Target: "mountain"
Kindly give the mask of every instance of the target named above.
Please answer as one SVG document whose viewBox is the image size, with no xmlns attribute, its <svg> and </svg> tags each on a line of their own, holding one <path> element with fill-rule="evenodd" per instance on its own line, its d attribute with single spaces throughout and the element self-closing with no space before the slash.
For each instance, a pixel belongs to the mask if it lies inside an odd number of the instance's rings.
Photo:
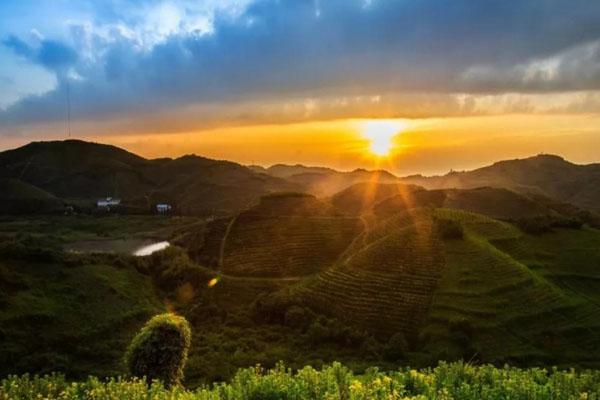
<svg viewBox="0 0 600 400">
<path fill-rule="evenodd" d="M 47 192 L 34 186 L 19 180 L 9 178 L 0 179 L 0 205 L 5 213 L 14 214 L 20 214 L 40 212 L 55 212 L 64 210 L 64 202 Z"/>
<path fill-rule="evenodd" d="M 114 146 L 92 143 L 76 140 L 35 142 L 16 149 L 0 152 L 0 182 L 5 189 L 0 204 L 4 213 L 33 212 L 57 212 L 69 204 L 84 209 L 93 209 L 96 199 L 108 197 L 122 198 L 123 212 L 148 212 L 154 204 L 161 202 L 170 203 L 180 214 L 224 215 L 234 213 L 256 204 L 263 195 L 276 192 L 306 192 L 321 198 L 333 197 L 333 204 L 346 202 L 350 206 L 359 207 L 352 212 L 359 212 L 362 206 L 356 200 L 357 194 L 363 203 L 382 199 L 388 190 L 397 190 L 399 183 L 407 185 L 403 190 L 413 190 L 418 187 L 435 190 L 488 188 L 505 189 L 524 195 L 530 199 L 540 196 L 538 202 L 554 203 L 553 207 L 563 209 L 569 204 L 588 210 L 600 211 L 600 164 L 576 165 L 557 156 L 541 155 L 525 159 L 503 161 L 472 171 L 452 172 L 443 176 L 424 177 L 419 175 L 401 178 L 382 170 L 371 171 L 360 169 L 344 172 L 329 168 L 279 164 L 266 168 L 255 166 L 248 167 L 232 162 L 189 155 L 177 158 L 146 159 Z M 446 204 L 465 202 L 462 192 L 444 192 Z M 369 194 L 363 193 L 365 187 L 377 188 Z M 478 192 L 478 196 L 485 196 L 489 189 Z M 499 201 L 499 192 L 491 196 Z"/>
<path fill-rule="evenodd" d="M 509 189 L 523 194 L 540 194 L 559 201 L 573 204 L 591 210 L 600 211 L 600 164 L 579 165 L 571 163 L 558 156 L 552 155 L 539 155 L 534 157 L 496 162 L 492 165 L 474 170 L 461 172 L 451 172 L 443 176 L 435 176 L 431 177 L 415 176 L 403 178 L 402 182 L 415 184 L 431 189 L 493 187 Z"/>
<path fill-rule="evenodd" d="M 17 184 L 36 188 L 57 198 L 92 207 L 97 198 L 112 197 L 122 198 L 124 205 L 147 212 L 152 204 L 159 202 L 170 202 L 179 212 L 189 214 L 213 214 L 228 213 L 249 206 L 263 195 L 274 191 L 295 190 L 299 187 L 283 179 L 255 172 L 248 168 L 232 162 L 209 159 L 193 155 L 184 156 L 176 159 L 165 158 L 154 160 L 148 160 L 113 146 L 73 140 L 48 142 L 34 142 L 22 147 L 0 153 L 0 179 L 10 180 L 13 186 Z"/>
<path fill-rule="evenodd" d="M 357 169 L 353 171 L 343 172 L 329 168 L 321 167 L 306 166 L 298 164 L 294 165 L 277 164 L 267 168 L 258 167 L 254 166 L 255 171 L 261 171 L 272 176 L 283 178 L 299 186 L 302 190 L 320 197 L 328 197 L 356 183 L 366 182 L 387 183 L 393 183 L 398 181 L 398 178 L 392 174 L 384 170 L 369 171 L 364 169 Z"/>
<path fill-rule="evenodd" d="M 323 315 L 339 324 L 367 332 L 379 341 L 392 341 L 400 334 L 407 340 L 405 357 L 417 357 L 410 360 L 473 358 L 483 362 L 530 364 L 549 363 L 572 363 L 595 366 L 600 342 L 600 275 L 598 269 L 600 253 L 590 250 L 600 245 L 600 231 L 586 226 L 556 227 L 533 235 L 511 223 L 499 220 L 542 217 L 571 218 L 542 202 L 505 189 L 492 188 L 432 190 L 403 185 L 383 185 L 379 188 L 358 184 L 331 198 L 329 204 L 309 198 L 277 196 L 228 220 L 225 228 L 206 230 L 206 247 L 197 252 L 207 260 L 215 242 L 220 244 L 221 258 L 214 266 L 220 275 L 219 285 L 203 293 L 209 303 L 226 313 L 243 313 L 247 305 L 271 326 L 304 327 L 308 335 L 323 335 L 333 342 L 347 340 L 350 347 L 358 346 L 352 338 L 332 339 L 331 326 L 314 316 Z M 350 199 L 374 192 L 378 194 L 352 207 Z"/>
</svg>

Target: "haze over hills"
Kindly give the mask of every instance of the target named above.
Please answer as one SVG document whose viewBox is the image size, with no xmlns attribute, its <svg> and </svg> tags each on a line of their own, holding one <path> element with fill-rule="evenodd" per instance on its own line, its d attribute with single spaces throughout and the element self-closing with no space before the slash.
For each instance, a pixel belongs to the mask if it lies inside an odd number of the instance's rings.
<svg viewBox="0 0 600 400">
<path fill-rule="evenodd" d="M 600 164 L 577 165 L 572 163 L 559 156 L 543 154 L 523 159 L 499 161 L 489 166 L 469 171 L 453 172 L 440 176 L 428 176 L 416 175 L 405 177 L 397 177 L 386 171 L 371 171 L 357 170 L 349 172 L 341 172 L 326 168 L 314 167 L 307 167 L 300 165 L 291 166 L 279 164 L 262 170 L 274 176 L 280 176 L 303 185 L 306 191 L 319 195 L 331 195 L 357 182 L 376 181 L 383 183 L 399 182 L 421 186 L 427 189 L 469 189 L 483 187 L 503 188 L 528 195 L 542 195 L 559 201 L 573 204 L 586 209 L 600 210 Z"/>
<path fill-rule="evenodd" d="M 273 176 L 283 178 L 299 186 L 302 190 L 318 196 L 330 196 L 342 190 L 355 183 L 366 182 L 391 183 L 397 182 L 398 178 L 387 171 L 383 170 L 370 171 L 363 169 L 358 169 L 346 172 L 338 171 L 331 168 L 319 167 L 312 166 L 276 164 L 267 168 L 252 166 L 255 171 L 259 171 Z"/>
<path fill-rule="evenodd" d="M 19 212 L 38 210 L 53 211 L 68 203 L 91 207 L 97 198 L 120 197 L 133 212 L 146 212 L 159 202 L 171 203 L 182 214 L 227 214 L 254 205 L 262 195 L 280 191 L 308 192 L 319 197 L 341 196 L 340 192 L 355 184 L 393 184 L 397 183 L 412 184 L 428 189 L 470 189 L 482 187 L 504 188 L 534 198 L 539 195 L 561 203 L 569 203 L 584 209 L 600 211 L 600 164 L 580 165 L 573 164 L 557 156 L 541 155 L 525 159 L 503 161 L 473 171 L 451 172 L 442 176 L 414 176 L 399 178 L 386 171 L 355 170 L 343 173 L 329 168 L 279 164 L 266 168 L 254 166 L 246 167 L 229 161 L 213 160 L 193 155 L 172 159 L 168 158 L 149 160 L 116 147 L 74 140 L 49 142 L 34 142 L 22 147 L 0 153 L 0 176 L 2 186 L 7 188 L 3 193 L 4 209 Z M 17 207 L 12 199 L 20 199 Z"/>
<path fill-rule="evenodd" d="M 527 194 L 541 194 L 557 200 L 570 203 L 588 209 L 600 210 L 600 164 L 579 165 L 571 163 L 561 157 L 554 155 L 540 155 L 529 158 L 496 162 L 492 165 L 471 171 L 457 172 L 451 172 L 443 176 L 426 177 L 418 176 L 403 178 L 403 182 L 418 184 L 428 189 L 451 188 L 473 188 L 486 186 L 501 187 Z"/>
</svg>

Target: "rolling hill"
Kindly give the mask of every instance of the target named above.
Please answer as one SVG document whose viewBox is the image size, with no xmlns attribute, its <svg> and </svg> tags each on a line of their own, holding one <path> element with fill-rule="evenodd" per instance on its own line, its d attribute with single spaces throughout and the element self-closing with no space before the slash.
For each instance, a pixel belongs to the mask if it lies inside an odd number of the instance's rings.
<svg viewBox="0 0 600 400">
<path fill-rule="evenodd" d="M 123 199 L 124 204 L 140 212 L 147 212 L 152 205 L 159 202 L 172 203 L 181 214 L 224 214 L 241 209 L 255 202 L 260 196 L 273 191 L 294 190 L 298 187 L 282 179 L 258 173 L 236 163 L 209 159 L 193 155 L 172 159 L 148 160 L 112 146 L 73 140 L 50 142 L 34 142 L 22 147 L 0 153 L 0 179 L 6 179 L 44 191 L 57 198 L 67 200 L 75 204 L 91 207 L 98 198 L 118 197 Z"/>
<path fill-rule="evenodd" d="M 290 310 L 300 307 L 364 331 L 384 342 L 401 333 L 408 342 L 409 357 L 429 357 L 446 359 L 475 358 L 487 362 L 509 362 L 525 364 L 564 363 L 595 365 L 600 337 L 600 252 L 600 230 L 585 226 L 574 229 L 556 228 L 540 235 L 528 234 L 506 220 L 545 215 L 568 217 L 530 198 L 507 190 L 490 188 L 463 190 L 429 191 L 415 187 L 382 185 L 378 192 L 388 194 L 358 207 L 335 207 L 348 205 L 352 194 L 359 197 L 362 189 L 372 194 L 373 188 L 359 184 L 342 194 L 343 202 L 330 199 L 337 211 L 326 218 L 319 212 L 318 223 L 304 212 L 302 220 L 290 214 L 286 196 L 272 197 L 257 210 L 247 211 L 230 220 L 226 234 L 221 228 L 218 238 L 226 256 L 217 267 L 223 284 L 211 289 L 211 296 L 220 299 L 219 305 L 230 310 L 241 306 L 231 301 L 232 291 L 243 291 L 247 302 L 260 299 L 266 294 L 268 300 L 260 300 L 262 314 L 280 315 L 283 324 Z M 306 203 L 327 210 L 331 207 L 306 196 Z M 348 231 L 343 225 L 352 221 L 355 227 Z M 292 203 L 298 207 L 297 196 Z"/>
<path fill-rule="evenodd" d="M 538 155 L 538 156 L 522 159 L 501 161 L 489 166 L 471 171 L 457 172 L 451 172 L 443 176 L 435 176 L 431 177 L 415 176 L 403 178 L 401 182 L 414 184 L 431 189 L 493 187 L 506 188 L 523 194 L 540 194 L 556 200 L 573 204 L 583 208 L 600 211 L 600 164 L 579 165 L 571 163 L 558 156 L 552 155 Z"/>
<path fill-rule="evenodd" d="M 532 198 L 536 196 L 549 199 L 558 204 L 571 204 L 583 209 L 600 212 L 600 164 L 580 165 L 573 164 L 557 156 L 543 155 L 520 160 L 503 161 L 473 171 L 453 172 L 443 176 L 415 176 L 399 178 L 386 171 L 369 171 L 360 169 L 346 172 L 337 171 L 329 168 L 279 164 L 266 168 L 255 166 L 246 167 L 236 163 L 190 155 L 174 159 L 168 158 L 149 160 L 113 146 L 73 140 L 48 142 L 34 142 L 16 149 L 0 152 L 0 176 L 8 190 L 6 198 L 24 193 L 24 187 L 39 189 L 38 194 L 45 192 L 60 202 L 86 208 L 92 207 L 96 199 L 106 197 L 121 197 L 129 212 L 148 212 L 152 205 L 161 202 L 171 203 L 180 214 L 225 215 L 237 212 L 256 204 L 261 196 L 280 191 L 310 193 L 318 197 L 334 197 L 334 202 L 343 202 L 345 196 L 349 196 L 348 203 L 360 208 L 346 189 L 357 190 L 358 185 L 377 187 L 371 195 L 375 199 L 387 197 L 384 191 L 403 183 L 411 190 L 419 187 L 427 189 L 474 189 L 483 187 L 509 190 Z M 447 192 L 448 201 L 461 202 L 460 195 Z M 39 210 L 47 212 L 55 210 L 55 206 L 42 205 Z M 14 207 L 5 206 L 3 212 L 10 212 Z M 362 202 L 372 201 L 363 197 Z M 391 185 L 385 190 L 382 185 Z"/>
<path fill-rule="evenodd" d="M 319 197 L 328 197 L 354 184 L 367 182 L 376 183 L 394 183 L 398 181 L 398 178 L 392 174 L 384 170 L 370 171 L 363 169 L 357 169 L 353 171 L 343 172 L 329 168 L 319 167 L 309 167 L 301 165 L 293 165 L 277 164 L 267 168 L 253 166 L 255 171 L 259 171 L 275 177 L 283 178 L 299 186 L 304 191 L 315 195 Z"/>
</svg>

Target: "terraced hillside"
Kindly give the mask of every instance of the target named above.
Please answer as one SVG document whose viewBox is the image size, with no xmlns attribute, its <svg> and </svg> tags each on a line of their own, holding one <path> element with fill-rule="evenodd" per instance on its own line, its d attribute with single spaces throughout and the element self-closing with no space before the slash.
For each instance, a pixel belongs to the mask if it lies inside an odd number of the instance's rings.
<svg viewBox="0 0 600 400">
<path fill-rule="evenodd" d="M 307 303 L 319 310 L 378 334 L 388 337 L 399 331 L 409 335 L 415 334 L 427 310 L 440 273 L 444 266 L 442 250 L 439 240 L 434 231 L 434 222 L 430 215 L 421 215 L 414 213 L 405 226 L 394 225 L 383 222 L 373 228 L 354 243 L 352 250 L 347 252 L 341 261 L 318 275 L 315 280 L 303 288 L 303 297 Z"/>
<path fill-rule="evenodd" d="M 428 320 L 422 334 L 428 341 L 429 351 L 461 352 L 459 341 L 469 342 L 471 356 L 497 361 L 526 360 L 530 362 L 595 362 L 600 341 L 600 308 L 599 297 L 600 255 L 596 246 L 600 245 L 600 233 L 596 230 L 586 228 L 579 230 L 562 230 L 542 236 L 525 235 L 511 225 L 474 214 L 455 210 L 437 210 L 436 214 L 459 222 L 466 229 L 463 240 L 446 241 L 444 247 L 446 265 L 428 315 Z"/>
<path fill-rule="evenodd" d="M 358 218 L 339 216 L 330 211 L 330 206 L 315 204 L 315 199 L 311 196 L 299 196 L 294 193 L 285 196 L 279 195 L 275 201 L 271 196 L 264 198 L 261 204 L 237 216 L 229 228 L 227 234 L 224 238 L 222 256 L 222 271 L 225 275 L 255 277 L 289 278 L 310 275 L 332 265 L 364 227 Z"/>
</svg>

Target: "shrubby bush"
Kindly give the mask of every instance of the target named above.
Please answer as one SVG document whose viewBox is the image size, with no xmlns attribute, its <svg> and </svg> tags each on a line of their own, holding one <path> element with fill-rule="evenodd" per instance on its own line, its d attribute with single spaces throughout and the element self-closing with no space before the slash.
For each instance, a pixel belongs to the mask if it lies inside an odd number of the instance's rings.
<svg viewBox="0 0 600 400">
<path fill-rule="evenodd" d="M 462 239 L 464 235 L 463 228 L 461 224 L 457 221 L 443 218 L 435 218 L 435 228 L 439 236 L 444 239 Z"/>
<path fill-rule="evenodd" d="M 306 334 L 311 342 L 315 344 L 329 343 L 333 343 L 345 346 L 357 347 L 362 345 L 364 343 L 368 336 L 365 332 L 350 327 L 336 319 L 331 319 L 323 317 L 320 317 L 312 323 L 307 330 Z"/>
<path fill-rule="evenodd" d="M 295 306 L 293 299 L 288 296 L 285 292 L 281 293 L 265 294 L 258 297 L 251 306 L 251 313 L 254 320 L 260 323 L 268 323 L 285 324 L 285 320 L 286 314 L 290 308 Z"/>
<path fill-rule="evenodd" d="M 180 287 L 185 284 L 189 284 L 196 288 L 205 288 L 206 284 L 214 275 L 205 269 L 200 267 L 191 260 L 185 250 L 176 246 L 171 246 L 166 249 L 146 257 L 133 257 L 132 261 L 139 272 L 147 274 L 151 276 L 155 285 L 161 289 L 168 293 L 173 293 Z"/>
<path fill-rule="evenodd" d="M 398 332 L 390 338 L 385 346 L 384 351 L 384 357 L 389 361 L 396 361 L 405 357 L 408 350 L 408 343 L 403 333 L 402 332 Z"/>
<path fill-rule="evenodd" d="M 584 223 L 582 219 L 574 217 L 544 215 L 542 216 L 537 216 L 517 219 L 515 223 L 523 232 L 535 235 L 539 235 L 544 233 L 551 232 L 555 228 L 581 229 Z"/>
<path fill-rule="evenodd" d="M 182 380 L 184 367 L 186 362 L 191 341 L 191 330 L 186 319 L 171 313 L 156 315 L 145 325 L 133 340 L 126 354 L 126 362 L 131 375 L 141 378 L 145 377 L 148 383 L 158 379 L 167 386 L 179 384 Z"/>
<path fill-rule="evenodd" d="M 304 330 L 310 325 L 315 318 L 315 314 L 309 309 L 302 307 L 294 305 L 287 309 L 285 313 L 284 318 L 285 325 L 290 327 Z"/>
</svg>

